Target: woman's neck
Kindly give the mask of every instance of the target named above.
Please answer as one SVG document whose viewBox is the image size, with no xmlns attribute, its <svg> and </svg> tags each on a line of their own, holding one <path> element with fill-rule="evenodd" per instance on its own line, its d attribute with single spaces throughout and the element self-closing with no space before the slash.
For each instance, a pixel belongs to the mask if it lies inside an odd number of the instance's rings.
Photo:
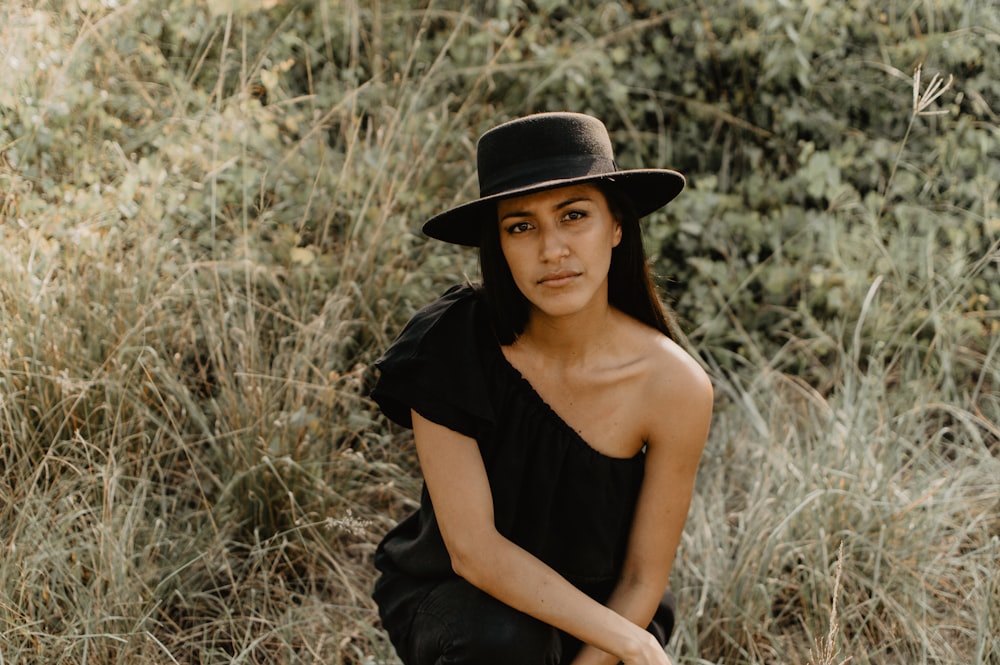
<svg viewBox="0 0 1000 665">
<path fill-rule="evenodd" d="M 546 362 L 566 366 L 584 364 L 596 355 L 606 352 L 614 336 L 615 321 L 618 313 L 609 303 L 602 307 L 589 309 L 572 315 L 557 317 L 549 316 L 537 310 L 532 310 L 525 328 L 515 343 Z"/>
</svg>

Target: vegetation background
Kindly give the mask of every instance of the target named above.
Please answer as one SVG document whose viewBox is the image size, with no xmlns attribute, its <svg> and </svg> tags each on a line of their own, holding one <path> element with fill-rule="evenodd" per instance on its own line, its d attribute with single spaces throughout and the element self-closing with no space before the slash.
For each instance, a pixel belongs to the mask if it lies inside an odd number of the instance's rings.
<svg viewBox="0 0 1000 665">
<path fill-rule="evenodd" d="M 0 8 L 0 490 L 0 663 L 395 663 L 368 596 L 374 543 L 414 502 L 420 483 L 408 434 L 389 426 L 366 397 L 373 361 L 416 308 L 477 271 L 473 253 L 424 242 L 417 227 L 432 212 L 475 195 L 474 141 L 490 125 L 532 111 L 571 108 L 606 120 L 624 166 L 670 166 L 690 176 L 687 192 L 647 222 L 648 248 L 662 287 L 717 386 L 717 415 L 673 577 L 682 615 L 670 649 L 677 663 L 1000 663 L 1000 5 L 991 0 L 618 0 L 488 0 L 478 3 L 384 0 L 10 0 Z"/>
</svg>

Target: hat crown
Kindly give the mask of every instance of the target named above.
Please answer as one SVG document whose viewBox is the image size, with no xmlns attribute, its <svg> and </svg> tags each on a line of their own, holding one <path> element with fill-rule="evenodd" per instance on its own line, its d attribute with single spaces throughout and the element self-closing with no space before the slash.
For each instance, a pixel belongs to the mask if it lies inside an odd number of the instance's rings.
<svg viewBox="0 0 1000 665">
<path fill-rule="evenodd" d="M 481 197 L 485 197 L 529 187 L 539 183 L 612 173 L 617 170 L 610 138 L 606 127 L 599 119 L 579 113 L 555 112 L 536 114 L 504 123 L 482 134 L 477 146 L 477 163 Z"/>
</svg>

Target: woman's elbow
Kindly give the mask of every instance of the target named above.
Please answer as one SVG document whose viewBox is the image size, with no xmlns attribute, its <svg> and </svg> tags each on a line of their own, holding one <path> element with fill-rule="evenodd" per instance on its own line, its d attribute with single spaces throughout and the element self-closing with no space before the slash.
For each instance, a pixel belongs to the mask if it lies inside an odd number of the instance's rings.
<svg viewBox="0 0 1000 665">
<path fill-rule="evenodd" d="M 450 553 L 452 571 L 458 576 L 473 584 L 473 582 L 470 578 L 475 576 L 475 565 L 466 557 L 454 553 Z"/>
<path fill-rule="evenodd" d="M 473 585 L 479 587 L 484 583 L 489 572 L 495 567 L 491 560 L 490 552 L 494 550 L 481 539 L 477 538 L 464 538 L 454 542 L 449 542 L 447 547 L 453 572 Z"/>
</svg>

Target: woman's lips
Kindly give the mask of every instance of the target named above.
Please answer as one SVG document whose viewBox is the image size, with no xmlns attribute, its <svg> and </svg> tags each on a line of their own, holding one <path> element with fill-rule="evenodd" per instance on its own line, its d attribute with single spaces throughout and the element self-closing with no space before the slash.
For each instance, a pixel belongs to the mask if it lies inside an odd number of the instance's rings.
<svg viewBox="0 0 1000 665">
<path fill-rule="evenodd" d="M 559 287 L 568 284 L 581 274 L 575 271 L 564 270 L 546 274 L 542 278 L 538 280 L 538 284 L 548 287 Z"/>
</svg>

